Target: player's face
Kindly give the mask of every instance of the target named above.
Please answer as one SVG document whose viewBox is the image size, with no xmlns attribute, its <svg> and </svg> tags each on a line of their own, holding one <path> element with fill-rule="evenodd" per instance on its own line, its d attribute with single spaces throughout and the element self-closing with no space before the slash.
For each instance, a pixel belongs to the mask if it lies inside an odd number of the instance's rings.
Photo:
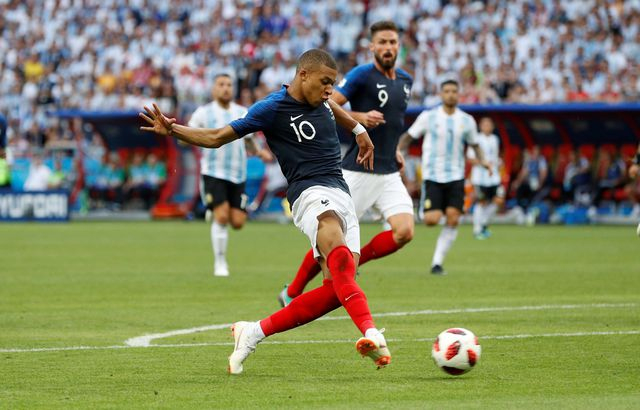
<svg viewBox="0 0 640 410">
<path fill-rule="evenodd" d="M 303 69 L 300 73 L 302 80 L 302 89 L 306 102 L 313 106 L 318 106 L 328 100 L 333 91 L 333 86 L 337 76 L 337 71 L 329 67 L 322 65 L 317 68 L 309 69 L 310 70 Z"/>
<path fill-rule="evenodd" d="M 212 91 L 212 95 L 213 99 L 220 102 L 224 104 L 228 104 L 232 100 L 233 96 L 233 87 L 232 83 L 231 78 L 225 76 L 221 76 L 216 78 Z"/>
<path fill-rule="evenodd" d="M 392 69 L 395 65 L 399 47 L 399 40 L 398 33 L 392 30 L 382 30 L 375 33 L 370 44 L 370 50 L 373 52 L 376 62 L 385 69 Z"/>
<path fill-rule="evenodd" d="M 458 104 L 458 87 L 453 84 L 446 84 L 442 89 L 440 95 L 442 101 L 445 106 L 453 107 Z"/>
<path fill-rule="evenodd" d="M 492 134 L 494 130 L 494 126 L 493 121 L 489 118 L 486 118 L 486 117 L 481 120 L 480 125 L 480 130 L 483 134 L 488 135 Z"/>
</svg>

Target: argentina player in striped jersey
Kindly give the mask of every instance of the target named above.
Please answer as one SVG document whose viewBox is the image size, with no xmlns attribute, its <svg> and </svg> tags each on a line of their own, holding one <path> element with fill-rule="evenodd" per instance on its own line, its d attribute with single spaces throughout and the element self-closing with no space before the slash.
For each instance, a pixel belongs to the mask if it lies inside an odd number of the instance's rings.
<svg viewBox="0 0 640 410">
<path fill-rule="evenodd" d="M 258 155 L 264 162 L 270 162 L 272 157 L 268 150 L 260 149 L 250 135 L 243 140 L 236 140 L 218 149 L 201 148 L 200 171 L 201 175 L 200 188 L 202 200 L 207 208 L 207 220 L 212 222 L 210 231 L 214 260 L 214 276 L 229 276 L 229 271 L 226 256 L 228 237 L 228 224 L 234 229 L 241 229 L 246 221 L 247 196 L 244 191 L 247 175 L 247 150 L 251 154 Z M 232 79 L 229 74 L 222 73 L 215 76 L 212 91 L 213 101 L 196 109 L 188 123 L 189 127 L 202 128 L 216 128 L 227 124 L 233 120 L 244 117 L 247 112 L 246 108 L 233 102 L 233 88 Z"/>
<path fill-rule="evenodd" d="M 324 273 L 325 279 L 320 287 L 300 295 L 291 304 L 260 321 L 252 322 L 239 321 L 233 324 L 234 350 L 229 357 L 229 372 L 234 375 L 243 372 L 243 363 L 265 337 L 292 329 L 321 317 L 342 305 L 363 336 L 356 343 L 356 349 L 361 355 L 370 357 L 379 368 L 390 364 L 391 358 L 384 335 L 375 326 L 365 294 L 355 281 L 356 268 L 360 252 L 359 225 L 352 199 L 341 171 L 340 146 L 335 124 L 352 131 L 357 141 L 359 149 L 355 160 L 367 169 L 373 168 L 373 145 L 364 127 L 347 114 L 339 105 L 329 99 L 337 74 L 337 63 L 326 51 L 313 49 L 302 54 L 298 60 L 296 74 L 290 86 L 286 86 L 250 107 L 246 116 L 220 128 L 192 128 L 177 124 L 175 119 L 166 118 L 155 104 L 140 115 L 147 124 L 142 130 L 177 138 L 190 144 L 210 148 L 218 148 L 252 132 L 263 131 L 270 148 L 275 155 L 289 184 L 287 195 L 295 224 L 308 238 Z"/>
<path fill-rule="evenodd" d="M 408 130 L 400 137 L 399 150 L 406 150 L 412 138 L 417 139 L 424 136 L 422 148 L 422 187 L 421 210 L 425 224 L 430 227 L 438 224 L 444 213 L 446 219 L 445 224 L 438 238 L 432 262 L 431 273 L 442 275 L 446 273 L 443 268 L 444 259 L 456 238 L 459 219 L 463 211 L 464 193 L 465 144 L 474 149 L 478 162 L 492 174 L 490 166 L 484 159 L 482 151 L 477 142 L 477 127 L 474 118 L 457 107 L 459 85 L 454 79 L 442 82 L 440 94 L 442 105 L 420 114 Z"/>
<path fill-rule="evenodd" d="M 394 67 L 400 46 L 397 26 L 392 21 L 378 21 L 370 27 L 370 50 L 374 57 L 374 62 L 358 66 L 349 71 L 330 97 L 341 106 L 349 101 L 351 110 L 349 114 L 366 127 L 376 148 L 376 166 L 374 170 L 367 170 L 355 161 L 358 150 L 357 144 L 352 142 L 346 152 L 342 162 L 343 174 L 353 198 L 358 219 L 371 209 L 392 228 L 378 234 L 361 249 L 359 265 L 395 252 L 412 239 L 414 230 L 414 217 L 413 202 L 402 180 L 399 172 L 404 164 L 404 158 L 397 150 L 398 139 L 404 129 L 404 119 L 413 80 L 404 70 Z M 277 297 L 282 307 L 302 293 L 306 285 L 321 271 L 311 249 L 305 256 L 294 279 Z"/>
<path fill-rule="evenodd" d="M 500 185 L 501 180 L 498 168 L 501 162 L 500 155 L 500 147 L 499 138 L 493 133 L 494 129 L 494 125 L 493 120 L 489 117 L 483 117 L 479 122 L 480 132 L 477 137 L 477 142 L 483 152 L 485 161 L 491 166 L 491 173 L 480 164 L 475 155 L 475 151 L 469 147 L 467 151 L 467 157 L 473 165 L 471 172 L 471 182 L 474 187 L 476 201 L 473 210 L 473 233 L 475 238 L 482 240 L 487 238 L 491 235 L 488 226 L 489 222 L 504 198 L 504 188 Z"/>
</svg>

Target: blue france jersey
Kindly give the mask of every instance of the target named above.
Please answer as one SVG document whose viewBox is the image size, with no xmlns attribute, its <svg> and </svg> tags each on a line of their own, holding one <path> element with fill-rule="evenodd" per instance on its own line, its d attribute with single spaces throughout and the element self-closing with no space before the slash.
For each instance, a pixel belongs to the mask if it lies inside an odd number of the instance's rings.
<svg viewBox="0 0 640 410">
<path fill-rule="evenodd" d="M 399 171 L 395 155 L 399 137 L 404 129 L 404 120 L 413 80 L 409 74 L 403 70 L 396 68 L 396 79 L 392 80 L 376 69 L 374 63 L 357 66 L 349 71 L 336 88 L 342 94 L 349 100 L 352 111 L 367 112 L 371 110 L 376 110 L 384 114 L 385 123 L 367 131 L 375 147 L 375 166 L 374 171 L 368 171 L 361 165 L 356 163 L 358 148 L 354 138 L 346 153 L 342 165 L 344 169 L 362 172 L 372 172 L 378 174 L 387 174 Z"/>
<path fill-rule="evenodd" d="M 279 91 L 275 92 L 250 107 L 246 116 L 229 124 L 239 136 L 262 130 L 270 148 L 275 155 L 288 182 L 287 198 L 291 206 L 304 190 L 313 186 L 337 187 L 349 193 L 347 185 L 343 178 L 340 163 L 340 149 L 334 114 L 327 102 L 316 107 L 297 101 L 288 94 L 285 86 Z"/>
</svg>

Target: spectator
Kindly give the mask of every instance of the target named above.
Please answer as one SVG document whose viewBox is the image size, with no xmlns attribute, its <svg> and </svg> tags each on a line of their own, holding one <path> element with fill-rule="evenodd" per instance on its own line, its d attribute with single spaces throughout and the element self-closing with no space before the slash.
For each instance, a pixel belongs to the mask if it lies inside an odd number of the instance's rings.
<svg viewBox="0 0 640 410">
<path fill-rule="evenodd" d="M 146 165 L 147 174 L 146 172 L 145 184 L 149 190 L 150 201 L 149 205 L 154 203 L 157 201 L 160 190 L 167 177 L 167 170 L 164 162 L 159 161 L 158 157 L 155 153 L 151 153 L 147 156 Z"/>
<path fill-rule="evenodd" d="M 94 204 L 93 208 L 101 208 L 105 206 L 113 210 L 119 210 L 123 203 L 123 188 L 125 181 L 125 172 L 121 164 L 120 156 L 115 152 L 110 152 L 107 163 L 100 169 L 99 174 L 93 185 L 89 187 L 90 196 Z"/>
<path fill-rule="evenodd" d="M 564 171 L 563 188 L 563 199 L 584 205 L 590 205 L 591 177 L 591 172 L 589 160 L 580 154 L 578 150 L 574 150 L 569 153 L 569 161 Z"/>
<path fill-rule="evenodd" d="M 597 185 L 597 189 L 594 203 L 599 205 L 604 197 L 607 196 L 611 198 L 615 198 L 615 191 L 624 187 L 626 166 L 623 160 L 619 157 L 612 158 L 612 156 L 610 152 L 606 150 L 601 150 L 600 155 L 600 159 L 601 169 L 599 169 L 597 174 L 598 180 Z"/>
<path fill-rule="evenodd" d="M 52 170 L 47 182 L 47 189 L 71 189 L 71 180 L 69 175 L 62 168 L 62 162 L 60 158 L 54 158 L 53 164 L 54 164 L 53 170 Z"/>
<path fill-rule="evenodd" d="M 511 188 L 515 193 L 519 207 L 527 214 L 530 206 L 545 199 L 549 192 L 548 179 L 548 168 L 546 160 L 540 153 L 540 147 L 536 145 L 532 147 L 528 153 L 526 153 L 521 169 Z M 529 218 L 535 219 L 535 214 L 528 214 Z"/>
<path fill-rule="evenodd" d="M 51 169 L 46 165 L 44 163 L 42 154 L 38 153 L 33 155 L 30 166 L 28 175 L 23 188 L 26 191 L 45 191 L 48 187 L 49 179 L 52 173 Z"/>
<path fill-rule="evenodd" d="M 139 199 L 143 201 L 145 210 L 150 208 L 151 198 L 151 192 L 147 182 L 148 172 L 148 168 L 144 160 L 144 154 L 140 152 L 136 152 L 128 169 L 128 177 L 124 187 L 125 196 L 128 201 Z"/>
</svg>

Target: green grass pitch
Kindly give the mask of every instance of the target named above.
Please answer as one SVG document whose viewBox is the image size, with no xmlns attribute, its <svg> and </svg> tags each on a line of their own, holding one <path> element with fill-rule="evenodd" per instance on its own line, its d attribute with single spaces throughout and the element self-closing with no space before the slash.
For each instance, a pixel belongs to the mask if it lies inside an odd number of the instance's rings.
<svg viewBox="0 0 640 410">
<path fill-rule="evenodd" d="M 228 376 L 226 358 L 232 349 L 229 328 L 155 338 L 147 348 L 126 347 L 125 340 L 144 335 L 263 318 L 277 309 L 276 295 L 292 277 L 309 243 L 292 225 L 249 223 L 243 230 L 230 235 L 229 258 L 231 277 L 214 278 L 208 226 L 204 222 L 0 224 L 0 409 L 103 408 L 383 408 L 387 409 L 424 408 L 640 408 L 640 242 L 632 227 L 495 227 L 489 241 L 475 241 L 465 225 L 446 261 L 447 277 L 434 277 L 427 272 L 438 230 L 417 226 L 414 241 L 398 253 L 363 266 L 358 281 L 366 292 L 378 325 L 385 328 L 394 362 L 378 372 L 369 359 L 358 358 L 353 345 L 359 334 L 341 308 L 329 316 L 335 320 L 318 321 L 266 340 L 247 361 L 242 376 Z M 440 331 L 453 326 L 468 327 L 478 335 L 483 349 L 481 361 L 473 371 L 456 379 L 436 368 L 430 357 L 431 341 Z M 362 225 L 363 245 L 381 228 L 377 225 Z"/>
</svg>

